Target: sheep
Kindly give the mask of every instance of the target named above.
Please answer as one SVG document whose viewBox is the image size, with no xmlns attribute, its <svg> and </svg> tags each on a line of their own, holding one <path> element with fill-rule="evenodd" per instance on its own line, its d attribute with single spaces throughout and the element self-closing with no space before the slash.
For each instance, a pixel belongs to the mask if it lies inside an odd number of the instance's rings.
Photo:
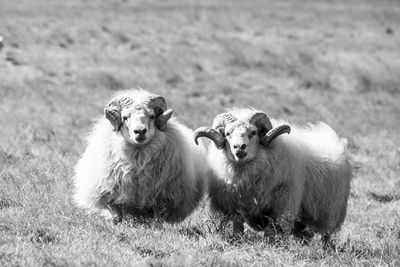
<svg viewBox="0 0 400 267">
<path fill-rule="evenodd" d="M 328 244 L 331 234 L 339 230 L 345 218 L 352 174 L 352 163 L 346 150 L 347 141 L 338 137 L 334 130 L 324 123 L 308 124 L 301 127 L 289 124 L 282 120 L 271 120 L 264 112 L 250 108 L 236 108 L 215 117 L 212 127 L 200 127 L 195 132 L 193 140 L 197 143 L 199 137 L 206 137 L 214 141 L 209 145 L 208 160 L 213 172 L 208 183 L 211 206 L 213 210 L 223 214 L 234 221 L 234 235 L 240 235 L 244 231 L 243 221 L 247 222 L 253 229 L 264 231 L 264 235 L 273 239 L 276 233 L 271 229 L 279 229 L 280 222 L 286 222 L 291 232 L 307 241 L 315 233 L 322 234 L 324 245 Z"/>
<path fill-rule="evenodd" d="M 104 110 L 105 116 L 97 121 L 87 139 L 88 146 L 75 167 L 73 199 L 77 206 L 85 209 L 90 213 L 97 213 L 117 223 L 122 221 L 124 211 L 135 216 L 155 218 L 173 223 L 181 221 L 195 209 L 205 193 L 207 173 L 206 150 L 204 146 L 197 146 L 192 142 L 193 131 L 176 120 L 172 115 L 172 110 L 168 109 L 164 98 L 141 89 L 132 89 L 117 93 Z"/>
</svg>

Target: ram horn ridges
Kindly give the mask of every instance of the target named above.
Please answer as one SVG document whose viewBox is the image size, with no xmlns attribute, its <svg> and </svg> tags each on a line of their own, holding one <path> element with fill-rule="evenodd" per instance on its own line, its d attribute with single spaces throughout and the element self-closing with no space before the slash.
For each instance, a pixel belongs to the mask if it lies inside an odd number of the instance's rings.
<svg viewBox="0 0 400 267">
<path fill-rule="evenodd" d="M 166 126 L 168 121 L 171 117 L 173 113 L 173 111 L 172 109 L 168 109 L 156 118 L 155 124 L 157 128 L 161 131 L 165 131 L 166 130 Z"/>
<path fill-rule="evenodd" d="M 156 119 L 155 123 L 157 128 L 161 131 L 165 131 L 168 120 L 171 118 L 173 112 L 172 108 L 167 110 L 167 105 L 165 99 L 161 96 L 156 95 L 152 97 L 149 99 L 150 105 L 154 110 L 156 115 Z"/>
<path fill-rule="evenodd" d="M 266 147 L 277 137 L 285 133 L 289 134 L 291 130 L 290 126 L 288 125 L 281 125 L 279 126 L 274 128 L 269 131 L 261 138 L 260 143 L 265 147 Z"/>
<path fill-rule="evenodd" d="M 167 109 L 167 105 L 165 100 L 164 97 L 158 95 L 154 95 L 149 99 L 150 105 L 154 110 L 155 108 L 156 116 L 160 115 L 166 111 Z"/>
<path fill-rule="evenodd" d="M 260 136 L 264 136 L 268 131 L 272 129 L 272 125 L 270 120 L 266 113 L 262 112 L 254 112 L 249 115 L 248 120 L 250 124 L 253 124 L 257 126 L 259 133 Z"/>
<path fill-rule="evenodd" d="M 196 129 L 194 133 L 194 140 L 197 145 L 198 145 L 198 138 L 202 137 L 206 137 L 213 141 L 218 149 L 222 149 L 225 145 L 225 138 L 219 133 L 216 130 L 209 127 L 201 127 L 197 129 Z"/>
<path fill-rule="evenodd" d="M 226 112 L 227 113 L 222 113 L 216 116 L 213 122 L 212 127 L 213 129 L 224 128 L 228 122 L 231 123 L 237 120 L 237 118 L 230 113 Z"/>
<path fill-rule="evenodd" d="M 121 112 L 121 106 L 118 100 L 113 100 L 105 107 L 104 112 L 105 116 L 110 122 L 114 128 L 114 131 L 119 131 L 122 125 Z"/>
</svg>

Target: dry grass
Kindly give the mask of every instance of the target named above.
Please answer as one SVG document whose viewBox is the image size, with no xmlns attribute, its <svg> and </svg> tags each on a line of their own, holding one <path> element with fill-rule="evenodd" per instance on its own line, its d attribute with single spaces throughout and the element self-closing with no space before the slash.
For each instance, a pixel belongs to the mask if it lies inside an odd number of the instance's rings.
<svg viewBox="0 0 400 267">
<path fill-rule="evenodd" d="M 0 56 L 0 265 L 46 265 L 50 266 L 81 265 L 103 266 L 118 265 L 196 266 L 291 265 L 400 265 L 400 124 L 400 6 L 396 0 L 305 1 L 200 1 L 86 1 L 0 1 L 0 35 L 4 36 L 5 45 Z M 347 218 L 341 231 L 336 237 L 337 250 L 323 251 L 317 237 L 305 247 L 290 237 L 284 237 L 275 244 L 269 244 L 258 234 L 248 230 L 242 240 L 234 242 L 216 230 L 216 221 L 202 208 L 181 225 L 146 225 L 129 220 L 116 227 L 95 216 L 87 216 L 73 206 L 70 199 L 72 169 L 85 145 L 82 138 L 89 129 L 93 119 L 101 115 L 105 101 L 116 89 L 139 86 L 165 95 L 179 118 L 192 127 L 209 124 L 212 117 L 230 106 L 253 106 L 296 123 L 318 120 L 324 120 L 350 139 L 351 154 L 361 165 L 353 182 Z"/>
</svg>

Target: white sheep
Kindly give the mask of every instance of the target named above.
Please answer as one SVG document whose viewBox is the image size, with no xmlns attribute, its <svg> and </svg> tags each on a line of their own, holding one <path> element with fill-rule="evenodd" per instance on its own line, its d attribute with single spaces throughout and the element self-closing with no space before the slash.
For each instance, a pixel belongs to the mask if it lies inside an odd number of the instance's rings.
<svg viewBox="0 0 400 267">
<path fill-rule="evenodd" d="M 88 146 L 76 166 L 74 180 L 74 199 L 76 204 L 90 212 L 98 212 L 116 223 L 121 221 L 123 211 L 136 215 L 153 216 L 169 222 L 181 221 L 195 209 L 204 194 L 207 174 L 206 153 L 205 147 L 195 145 L 192 140 L 193 131 L 177 121 L 175 118 L 171 118 L 172 110 L 167 108 L 164 98 L 140 89 L 119 92 L 105 108 L 105 116 L 97 122 L 88 138 Z"/>
<path fill-rule="evenodd" d="M 253 229 L 264 230 L 266 235 L 271 235 L 271 225 L 276 223 L 282 218 L 288 221 L 295 235 L 304 237 L 315 232 L 322 233 L 325 245 L 331 234 L 340 228 L 345 218 L 352 174 L 352 166 L 346 151 L 346 139 L 340 139 L 334 131 L 326 123 L 308 124 L 302 127 L 290 126 L 284 121 L 270 120 L 264 112 L 245 108 L 231 110 L 216 117 L 211 128 L 207 127 L 202 127 L 196 130 L 194 136 L 196 144 L 199 137 L 206 137 L 212 140 L 216 145 L 210 144 L 208 155 L 208 160 L 213 170 L 213 176 L 209 180 L 209 192 L 212 207 L 226 215 L 233 216 L 234 220 L 234 230 L 237 234 L 243 232 L 243 218 Z M 291 133 L 287 135 L 280 135 L 284 133 Z"/>
</svg>

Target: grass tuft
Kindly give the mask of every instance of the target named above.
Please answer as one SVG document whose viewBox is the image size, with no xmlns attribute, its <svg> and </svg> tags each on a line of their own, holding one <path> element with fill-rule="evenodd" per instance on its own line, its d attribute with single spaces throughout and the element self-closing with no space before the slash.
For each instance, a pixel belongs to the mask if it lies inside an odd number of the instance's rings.
<svg viewBox="0 0 400 267">
<path fill-rule="evenodd" d="M 32 235 L 30 239 L 31 242 L 41 244 L 50 244 L 48 243 L 55 244 L 59 242 L 59 241 L 58 237 L 50 232 L 49 230 L 45 229 L 37 229 Z"/>
</svg>

